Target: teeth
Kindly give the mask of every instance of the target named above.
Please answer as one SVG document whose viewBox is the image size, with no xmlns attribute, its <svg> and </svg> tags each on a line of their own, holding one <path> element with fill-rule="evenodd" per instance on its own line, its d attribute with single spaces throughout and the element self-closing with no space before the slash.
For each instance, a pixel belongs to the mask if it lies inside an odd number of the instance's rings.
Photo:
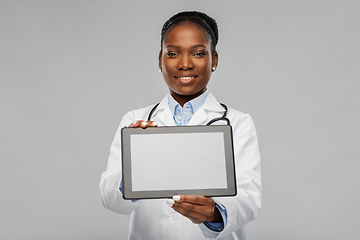
<svg viewBox="0 0 360 240">
<path fill-rule="evenodd" d="M 191 76 L 189 77 L 180 77 L 180 79 L 188 80 L 195 77 Z"/>
</svg>

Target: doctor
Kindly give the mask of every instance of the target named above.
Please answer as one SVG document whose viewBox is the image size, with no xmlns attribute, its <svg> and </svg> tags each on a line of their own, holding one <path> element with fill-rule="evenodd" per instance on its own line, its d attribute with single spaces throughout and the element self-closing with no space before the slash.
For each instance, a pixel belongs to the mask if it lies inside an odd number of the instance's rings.
<svg viewBox="0 0 360 240">
<path fill-rule="evenodd" d="M 101 175 L 100 189 L 103 205 L 112 211 L 124 214 L 131 214 L 129 239 L 139 240 L 160 239 L 222 239 L 226 240 L 235 239 L 246 239 L 244 225 L 255 218 L 260 210 L 261 202 L 261 190 L 260 157 L 255 127 L 250 116 L 239 111 L 229 108 L 227 115 L 233 128 L 234 149 L 237 185 L 237 195 L 233 197 L 217 197 L 211 198 L 200 196 L 181 195 L 168 199 L 137 200 L 139 201 L 124 200 L 122 196 L 121 156 L 120 149 L 121 143 L 120 128 L 125 127 L 147 127 L 185 125 L 204 125 L 212 119 L 221 117 L 225 110 L 207 89 L 207 85 L 218 64 L 218 54 L 215 49 L 218 39 L 218 31 L 216 21 L 202 12 L 182 12 L 173 16 L 164 24 L 161 34 L 161 48 L 159 56 L 159 68 L 169 89 L 169 93 L 163 99 L 157 107 L 151 106 L 128 112 L 121 121 L 112 144 L 106 171 Z M 186 173 L 182 176 L 173 176 L 178 178 L 186 177 Z M 146 121 L 151 111 L 150 121 Z M 227 124 L 220 121 L 214 124 Z"/>
</svg>

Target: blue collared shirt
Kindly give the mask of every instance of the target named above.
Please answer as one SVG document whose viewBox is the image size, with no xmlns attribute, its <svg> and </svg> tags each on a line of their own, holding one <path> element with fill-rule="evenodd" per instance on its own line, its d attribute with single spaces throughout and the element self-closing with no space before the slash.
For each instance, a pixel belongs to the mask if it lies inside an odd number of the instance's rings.
<svg viewBox="0 0 360 240">
<path fill-rule="evenodd" d="M 168 94 L 168 103 L 176 125 L 181 126 L 185 126 L 187 125 L 194 114 L 203 104 L 209 92 L 207 89 L 204 93 L 188 102 L 185 103 L 183 107 L 181 107 L 179 103 L 170 95 L 172 94 Z"/>
</svg>

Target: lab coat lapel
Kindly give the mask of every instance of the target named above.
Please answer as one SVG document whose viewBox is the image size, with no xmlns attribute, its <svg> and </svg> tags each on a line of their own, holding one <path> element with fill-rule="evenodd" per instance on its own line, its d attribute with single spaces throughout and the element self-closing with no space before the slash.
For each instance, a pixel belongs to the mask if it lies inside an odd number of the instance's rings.
<svg viewBox="0 0 360 240">
<path fill-rule="evenodd" d="M 160 103 L 156 109 L 153 114 L 155 121 L 159 123 L 159 125 L 171 126 L 175 126 L 176 125 L 172 115 L 171 112 L 168 102 L 168 95 L 166 95 Z"/>
<path fill-rule="evenodd" d="M 209 92 L 209 93 L 205 100 L 203 105 L 196 111 L 191 119 L 188 124 L 189 125 L 204 125 L 209 121 L 214 118 L 219 117 L 221 117 L 225 110 L 224 109 L 219 103 L 211 92 Z"/>
<path fill-rule="evenodd" d="M 206 124 L 208 118 L 204 108 L 202 105 L 194 114 L 192 118 L 190 120 L 188 124 L 189 125 L 197 125 Z"/>
</svg>

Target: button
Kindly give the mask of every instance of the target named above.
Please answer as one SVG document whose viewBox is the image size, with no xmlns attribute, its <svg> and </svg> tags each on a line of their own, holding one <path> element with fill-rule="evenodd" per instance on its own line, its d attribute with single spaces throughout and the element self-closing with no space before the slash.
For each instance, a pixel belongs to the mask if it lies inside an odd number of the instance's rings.
<svg viewBox="0 0 360 240">
<path fill-rule="evenodd" d="M 173 221 L 175 221 L 179 220 L 179 214 L 178 213 L 174 213 L 172 216 Z"/>
</svg>

